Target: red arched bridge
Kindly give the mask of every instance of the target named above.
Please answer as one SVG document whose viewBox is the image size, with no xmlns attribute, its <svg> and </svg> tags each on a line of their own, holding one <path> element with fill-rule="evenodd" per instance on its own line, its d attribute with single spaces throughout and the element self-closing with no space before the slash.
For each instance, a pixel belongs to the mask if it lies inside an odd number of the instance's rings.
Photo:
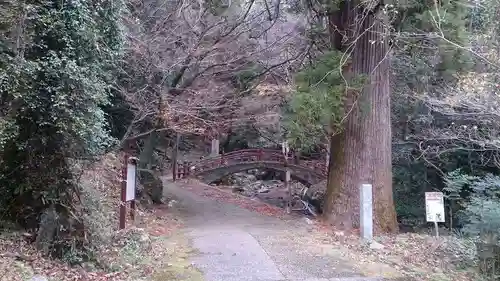
<svg viewBox="0 0 500 281">
<path fill-rule="evenodd" d="M 244 149 L 201 160 L 199 162 L 179 164 L 177 169 L 176 178 L 183 178 L 189 176 L 194 176 L 207 183 L 212 183 L 228 175 L 253 169 L 263 169 L 284 172 L 288 169 L 292 179 L 299 181 L 307 185 L 312 185 L 317 183 L 326 179 L 327 173 L 325 162 L 324 160 L 313 160 L 304 157 L 300 157 L 290 154 L 286 162 L 284 156 L 281 150 L 265 149 Z"/>
</svg>

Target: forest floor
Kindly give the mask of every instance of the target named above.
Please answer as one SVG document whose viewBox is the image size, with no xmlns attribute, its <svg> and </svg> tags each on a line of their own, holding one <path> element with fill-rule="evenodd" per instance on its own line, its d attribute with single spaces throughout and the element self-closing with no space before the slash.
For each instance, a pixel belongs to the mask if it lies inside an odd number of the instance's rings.
<svg viewBox="0 0 500 281">
<path fill-rule="evenodd" d="M 138 208 L 135 223 L 130 222 L 126 230 L 115 231 L 112 241 L 99 255 L 100 264 L 86 263 L 71 267 L 66 263 L 44 257 L 33 248 L 22 232 L 11 231 L 0 233 L 0 281 L 47 280 L 51 281 L 82 280 L 166 281 L 170 280 L 217 281 L 314 280 L 328 281 L 335 280 L 430 280 L 434 281 L 455 280 L 477 280 L 469 271 L 457 269 L 456 264 L 464 258 L 464 254 L 471 247 L 454 238 L 444 237 L 439 238 L 418 234 L 406 234 L 377 238 L 377 247 L 371 247 L 361 242 L 357 234 L 338 231 L 320 222 L 302 217 L 287 215 L 279 208 L 191 180 L 174 183 L 165 178 L 165 196 L 170 201 L 166 204 L 147 209 Z M 30 279 L 38 276 L 46 279 Z"/>
</svg>

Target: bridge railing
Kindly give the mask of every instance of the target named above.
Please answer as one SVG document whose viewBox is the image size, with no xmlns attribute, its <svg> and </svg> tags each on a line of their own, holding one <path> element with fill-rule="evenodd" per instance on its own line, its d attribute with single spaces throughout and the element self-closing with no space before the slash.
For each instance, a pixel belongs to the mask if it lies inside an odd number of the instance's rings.
<svg viewBox="0 0 500 281">
<path fill-rule="evenodd" d="M 280 150 L 266 149 L 245 149 L 222 154 L 220 156 L 207 158 L 193 164 L 189 167 L 189 171 L 183 170 L 184 176 L 227 166 L 250 162 L 276 162 L 285 163 L 285 158 Z M 296 157 L 292 152 L 288 157 L 288 163 L 303 166 L 313 170 L 318 173 L 322 174 L 326 174 L 326 168 L 325 161 L 320 159 L 318 160 L 305 157 Z"/>
</svg>

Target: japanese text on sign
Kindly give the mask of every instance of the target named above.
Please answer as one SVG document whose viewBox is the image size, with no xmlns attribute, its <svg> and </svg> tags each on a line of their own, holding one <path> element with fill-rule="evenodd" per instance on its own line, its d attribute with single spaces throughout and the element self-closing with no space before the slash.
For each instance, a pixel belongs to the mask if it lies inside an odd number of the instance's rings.
<svg viewBox="0 0 500 281">
<path fill-rule="evenodd" d="M 443 193 L 441 192 L 425 192 L 426 214 L 426 220 L 429 222 L 445 222 L 444 199 Z"/>
</svg>

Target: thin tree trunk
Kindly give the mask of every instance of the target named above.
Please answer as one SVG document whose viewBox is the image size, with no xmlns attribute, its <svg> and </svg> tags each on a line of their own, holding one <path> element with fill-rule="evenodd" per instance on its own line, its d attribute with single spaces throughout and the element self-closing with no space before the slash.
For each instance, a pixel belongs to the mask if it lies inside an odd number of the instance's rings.
<svg viewBox="0 0 500 281">
<path fill-rule="evenodd" d="M 362 183 L 369 183 L 373 185 L 374 211 L 374 224 L 376 232 L 397 232 L 397 223 L 392 191 L 391 136 L 390 109 L 390 96 L 388 46 L 385 37 L 386 31 L 382 13 L 371 13 L 354 8 L 348 8 L 342 12 L 347 13 L 346 30 L 352 45 L 346 49 L 352 52 L 351 77 L 366 76 L 367 80 L 361 91 L 348 90 L 345 102 L 345 110 L 348 115 L 343 132 L 331 138 L 330 164 L 325 205 L 327 217 L 335 224 L 346 228 L 359 227 L 359 188 Z M 350 7 L 357 6 L 350 3 Z"/>
</svg>

